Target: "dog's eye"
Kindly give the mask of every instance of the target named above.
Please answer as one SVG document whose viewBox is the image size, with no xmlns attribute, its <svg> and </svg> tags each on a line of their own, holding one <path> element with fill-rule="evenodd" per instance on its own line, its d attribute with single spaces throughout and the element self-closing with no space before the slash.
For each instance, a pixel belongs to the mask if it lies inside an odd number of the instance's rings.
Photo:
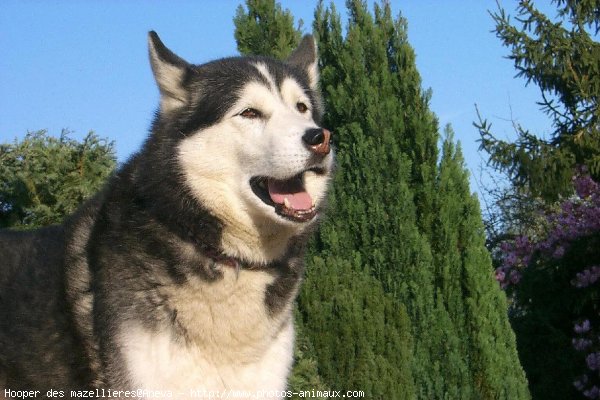
<svg viewBox="0 0 600 400">
<path fill-rule="evenodd" d="M 239 115 L 245 118 L 252 119 L 261 118 L 263 114 L 259 111 L 253 108 L 248 108 L 244 110 L 239 114 Z"/>
<path fill-rule="evenodd" d="M 297 110 L 301 113 L 306 113 L 308 110 L 308 108 L 306 104 L 302 102 L 298 102 L 296 105 Z"/>
</svg>

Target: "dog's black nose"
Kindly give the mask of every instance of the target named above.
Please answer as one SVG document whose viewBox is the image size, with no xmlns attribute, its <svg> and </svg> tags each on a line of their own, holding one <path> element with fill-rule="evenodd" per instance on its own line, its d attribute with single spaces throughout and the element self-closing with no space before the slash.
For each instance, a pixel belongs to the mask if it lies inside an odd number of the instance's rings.
<svg viewBox="0 0 600 400">
<path fill-rule="evenodd" d="M 308 129 L 302 137 L 302 139 L 306 145 L 308 145 L 309 149 L 315 153 L 319 155 L 327 155 L 330 151 L 330 143 L 331 133 L 329 130 L 321 128 L 311 128 L 313 129 Z"/>
<path fill-rule="evenodd" d="M 308 129 L 305 133 L 302 138 L 305 143 L 310 146 L 313 146 L 321 144 L 324 140 L 325 136 L 324 137 L 323 129 L 319 128 L 314 128 L 312 129 Z"/>
</svg>

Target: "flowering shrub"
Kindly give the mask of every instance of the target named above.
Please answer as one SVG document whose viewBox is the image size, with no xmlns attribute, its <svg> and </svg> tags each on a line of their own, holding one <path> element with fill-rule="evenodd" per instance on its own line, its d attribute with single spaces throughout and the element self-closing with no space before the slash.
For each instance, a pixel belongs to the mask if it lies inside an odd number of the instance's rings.
<svg viewBox="0 0 600 400">
<path fill-rule="evenodd" d="M 570 332 L 563 333 L 572 337 L 571 343 L 573 350 L 578 356 L 581 373 L 573 383 L 576 389 L 587 398 L 600 400 L 600 298 L 599 294 L 600 280 L 600 185 L 588 176 L 578 174 L 573 181 L 575 195 L 559 204 L 555 209 L 544 216 L 546 231 L 538 237 L 521 236 L 501 244 L 501 264 L 496 270 L 496 279 L 513 297 L 516 309 L 526 319 L 532 308 L 537 307 L 537 312 L 544 307 L 563 307 L 559 318 L 540 318 L 552 329 L 558 331 L 565 330 L 561 320 L 571 318 Z M 551 296 L 563 299 L 550 306 Z M 556 317 L 556 312 L 546 310 L 547 314 Z M 539 287 L 548 284 L 548 288 Z"/>
</svg>

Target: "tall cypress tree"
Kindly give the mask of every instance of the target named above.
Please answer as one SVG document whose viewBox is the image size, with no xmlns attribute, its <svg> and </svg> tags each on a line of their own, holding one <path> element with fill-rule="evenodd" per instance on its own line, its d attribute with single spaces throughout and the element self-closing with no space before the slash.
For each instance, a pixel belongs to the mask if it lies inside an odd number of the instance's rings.
<svg viewBox="0 0 600 400">
<path fill-rule="evenodd" d="M 448 134 L 440 162 L 437 145 L 440 139 L 436 118 L 429 109 L 429 93 L 422 90 L 413 50 L 408 43 L 405 19 L 392 17 L 389 4 L 376 5 L 372 15 L 363 1 L 347 1 L 349 18 L 345 35 L 335 7 L 319 5 L 315 14 L 314 33 L 319 42 L 321 83 L 326 105 L 325 125 L 334 130 L 338 169 L 333 185 L 328 217 L 322 225 L 309 253 L 306 278 L 299 300 L 299 323 L 302 329 L 302 343 L 308 343 L 321 379 L 328 387 L 365 390 L 367 398 L 380 399 L 520 399 L 529 397 L 524 376 L 516 354 L 514 337 L 507 320 L 505 299 L 493 279 L 490 260 L 485 248 L 479 205 L 470 193 L 462 156 Z"/>
<path fill-rule="evenodd" d="M 490 270 L 491 258 L 485 247 L 482 221 L 476 197 L 470 193 L 467 174 L 460 146 L 454 145 L 452 130 L 447 127 L 436 185 L 437 197 L 435 203 L 435 229 L 432 240 L 436 269 L 437 289 L 441 293 L 461 343 L 459 347 L 469 356 L 466 360 L 472 381 L 475 398 L 528 398 L 527 388 L 524 383 L 524 374 L 518 362 L 514 336 L 506 315 L 500 311 L 507 308 L 505 297 L 499 290 Z"/>
<path fill-rule="evenodd" d="M 389 4 L 375 5 L 374 16 L 369 13 L 365 2 L 348 1 L 349 21 L 345 38 L 336 9 L 319 7 L 316 14 L 315 31 L 320 41 L 322 82 L 326 100 L 326 123 L 335 128 L 340 171 L 335 179 L 330 219 L 321 229 L 318 244 L 319 251 L 331 250 L 339 259 L 347 259 L 349 254 L 360 260 L 360 268 L 379 280 L 387 293 L 406 306 L 412 323 L 413 351 L 411 367 L 416 386 L 416 396 L 422 398 L 528 398 L 526 382 L 516 354 L 514 337 L 505 314 L 506 304 L 492 277 L 490 260 L 485 249 L 479 207 L 468 191 L 468 181 L 459 152 L 455 154 L 449 138 L 439 168 L 437 146 L 439 138 L 437 122 L 428 105 L 429 93 L 423 92 L 414 60 L 414 54 L 407 40 L 405 19 L 392 19 Z M 343 376 L 343 370 L 323 377 Z"/>
<path fill-rule="evenodd" d="M 399 78 L 401 67 L 410 55 L 397 53 L 393 47 L 394 26 L 382 13 L 390 10 L 377 9 L 377 24 L 362 3 L 348 3 L 350 16 L 346 37 L 343 36 L 340 19 L 333 6 L 327 9 L 321 6 L 316 11 L 315 32 L 319 39 L 321 62 L 321 82 L 326 101 L 326 125 L 333 127 L 338 153 L 337 159 L 339 170 L 333 184 L 329 220 L 322 226 L 314 252 L 331 252 L 329 266 L 321 274 L 339 274 L 335 267 L 348 260 L 354 264 L 354 268 L 379 280 L 385 291 L 401 304 L 407 299 L 411 299 L 411 317 L 415 326 L 410 328 L 412 333 L 419 333 L 418 326 L 429 326 L 428 338 L 439 329 L 432 312 L 432 288 L 431 253 L 427 243 L 417 228 L 415 199 L 411 186 L 417 171 L 405 149 L 411 147 L 408 140 L 398 134 L 405 131 L 407 113 L 402 104 L 409 96 L 399 96 L 400 92 L 411 92 L 409 72 L 406 81 Z M 396 364 L 396 369 L 412 374 L 420 387 L 433 385 L 420 382 L 428 375 L 429 369 L 421 359 L 431 353 L 419 346 L 419 351 L 415 351 L 414 361 L 408 357 Z M 312 312 L 306 315 L 317 353 L 321 355 L 321 347 L 316 343 L 323 343 L 323 336 L 334 339 L 340 335 L 336 329 L 321 329 Z M 332 371 L 322 370 L 325 378 L 344 387 L 350 382 L 349 372 L 338 369 L 334 359 L 328 360 L 321 358 L 319 362 L 331 364 Z M 321 286 L 330 280 L 314 274 L 309 268 L 307 283 L 300 299 L 300 308 L 304 307 L 311 297 L 310 284 L 312 279 Z M 398 325 L 406 329 L 412 325 L 398 313 Z M 391 60 L 398 73 L 394 74 L 387 68 Z M 415 350 L 421 339 L 414 335 Z M 348 352 L 341 352 L 337 357 L 346 358 Z M 388 392 L 387 396 L 396 397 L 398 393 Z M 327 290 L 340 290 L 333 286 Z"/>
<path fill-rule="evenodd" d="M 273 0 L 246 0 L 247 12 L 242 5 L 238 7 L 234 21 L 236 27 L 235 37 L 240 53 L 267 56 L 283 59 L 287 57 L 298 44 L 301 36 L 301 21 L 298 28 L 294 27 L 293 17 L 288 10 L 283 10 L 281 6 Z"/>
</svg>

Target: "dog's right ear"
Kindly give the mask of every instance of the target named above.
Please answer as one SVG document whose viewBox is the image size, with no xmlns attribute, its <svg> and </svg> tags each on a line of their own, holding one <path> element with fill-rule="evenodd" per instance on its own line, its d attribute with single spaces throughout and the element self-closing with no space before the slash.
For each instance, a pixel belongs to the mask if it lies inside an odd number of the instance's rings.
<svg viewBox="0 0 600 400">
<path fill-rule="evenodd" d="M 287 60 L 287 63 L 301 68 L 307 75 L 311 89 L 318 90 L 319 73 L 318 68 L 318 57 L 317 46 L 314 37 L 311 35 L 305 35 L 296 49 L 292 53 Z"/>
<path fill-rule="evenodd" d="M 181 107 L 187 103 L 187 94 L 183 84 L 184 79 L 187 72 L 190 68 L 190 64 L 169 50 L 162 42 L 156 32 L 151 31 L 148 35 L 149 56 L 153 73 L 159 88 L 161 97 L 160 102 L 161 112 L 169 112 Z"/>
</svg>

